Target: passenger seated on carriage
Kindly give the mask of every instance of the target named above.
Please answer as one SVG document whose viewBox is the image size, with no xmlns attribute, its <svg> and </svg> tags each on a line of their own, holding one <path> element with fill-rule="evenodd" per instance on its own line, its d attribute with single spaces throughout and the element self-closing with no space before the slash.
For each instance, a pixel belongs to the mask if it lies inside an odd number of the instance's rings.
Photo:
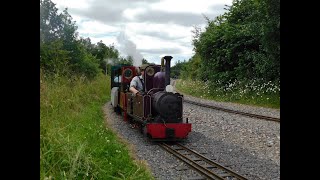
<svg viewBox="0 0 320 180">
<path fill-rule="evenodd" d="M 140 71 L 140 76 L 135 76 L 131 81 L 129 90 L 131 91 L 134 96 L 138 93 L 143 93 L 144 91 L 144 74 L 145 70 L 148 65 L 149 64 L 144 64 L 139 67 Z"/>
<path fill-rule="evenodd" d="M 121 75 L 117 76 L 114 77 L 114 82 L 117 83 L 121 83 Z"/>
</svg>

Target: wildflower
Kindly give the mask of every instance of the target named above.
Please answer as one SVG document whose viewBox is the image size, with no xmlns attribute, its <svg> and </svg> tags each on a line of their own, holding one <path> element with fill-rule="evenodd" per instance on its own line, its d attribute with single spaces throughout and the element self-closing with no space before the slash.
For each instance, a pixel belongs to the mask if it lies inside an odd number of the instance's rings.
<svg viewBox="0 0 320 180">
<path fill-rule="evenodd" d="M 52 178 L 51 174 L 49 177 L 45 177 L 44 179 L 47 180 L 51 180 Z"/>
</svg>

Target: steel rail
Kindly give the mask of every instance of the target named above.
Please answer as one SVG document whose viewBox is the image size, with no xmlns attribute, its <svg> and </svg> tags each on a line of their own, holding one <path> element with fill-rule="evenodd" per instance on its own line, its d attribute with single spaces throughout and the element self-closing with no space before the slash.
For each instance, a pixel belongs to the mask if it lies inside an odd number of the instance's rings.
<svg viewBox="0 0 320 180">
<path fill-rule="evenodd" d="M 180 147 L 180 149 L 176 149 L 172 147 L 165 143 L 160 143 L 159 145 L 164 149 L 188 165 L 193 169 L 197 171 L 202 175 L 209 179 L 218 179 L 222 180 L 226 179 L 226 177 L 230 178 L 231 177 L 236 178 L 240 180 L 246 180 L 246 178 L 217 163 L 212 161 L 213 160 L 208 159 L 200 154 L 178 143 L 174 144 Z M 209 164 L 216 170 L 220 171 L 222 170 L 223 175 L 220 174 L 216 172 L 210 170 L 202 165 L 201 165 L 194 160 L 190 158 L 178 151 L 179 150 L 183 150 L 192 154 L 189 155 L 194 155 L 200 158 L 196 161 L 203 161 Z"/>
<path fill-rule="evenodd" d="M 240 180 L 246 180 L 246 178 L 234 172 L 230 169 L 218 163 L 213 161 L 198 153 L 186 147 L 179 143 L 176 144 L 181 147 L 185 150 L 192 153 L 198 157 L 202 160 L 208 163 L 209 164 L 210 164 L 224 170 L 224 171 L 228 173 L 232 176 L 235 177 Z"/>
<path fill-rule="evenodd" d="M 280 122 L 280 118 L 271 117 L 260 115 L 248 113 L 234 110 L 224 108 L 211 105 L 209 105 L 188 100 L 185 100 L 184 98 L 184 102 L 185 102 L 196 105 L 208 108 L 224 111 L 230 113 L 238 114 L 254 118 L 257 118 L 266 120 L 271 121 Z"/>
</svg>

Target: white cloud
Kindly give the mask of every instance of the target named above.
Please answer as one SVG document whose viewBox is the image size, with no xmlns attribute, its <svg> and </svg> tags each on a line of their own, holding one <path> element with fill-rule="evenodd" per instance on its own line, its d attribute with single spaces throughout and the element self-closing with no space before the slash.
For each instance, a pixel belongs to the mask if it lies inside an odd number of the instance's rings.
<svg viewBox="0 0 320 180">
<path fill-rule="evenodd" d="M 224 4 L 231 5 L 233 0 L 185 0 L 181 1 L 163 0 L 137 0 L 133 1 L 129 0 L 52 0 L 56 5 L 60 12 L 67 7 L 69 13 L 76 22 L 78 29 L 79 35 L 85 38 L 90 37 L 92 44 L 101 40 L 107 45 L 114 44 L 117 49 L 123 46 L 116 40 L 121 31 L 125 33 L 129 41 L 131 41 L 138 51 L 148 60 L 152 62 L 159 63 L 162 55 L 173 55 L 173 64 L 178 60 L 188 60 L 194 53 L 192 43 L 192 33 L 193 25 L 197 25 L 204 28 L 206 22 L 202 15 L 203 13 L 212 19 L 216 16 L 224 12 Z"/>
<path fill-rule="evenodd" d="M 154 9 L 159 10 L 163 10 L 171 12 L 181 12 L 200 13 L 206 12 L 210 9 L 208 9 L 211 5 L 224 4 L 231 4 L 232 0 L 185 0 L 181 1 L 177 0 L 173 1 L 174 0 L 163 0 L 163 1 L 152 4 L 151 3 L 151 8 Z"/>
<path fill-rule="evenodd" d="M 90 21 L 81 22 L 78 26 L 79 29 L 78 30 L 79 33 L 85 33 L 94 35 L 99 34 L 105 34 L 110 33 L 119 32 L 119 27 L 107 25 L 100 22 L 94 20 L 90 20 Z"/>
<path fill-rule="evenodd" d="M 145 12 L 145 8 L 135 8 L 131 9 L 133 8 L 127 8 L 129 9 L 125 9 L 123 12 L 123 16 L 127 18 L 129 20 L 134 20 L 134 16 L 138 15 L 137 14 Z"/>
<path fill-rule="evenodd" d="M 66 8 L 71 9 L 86 9 L 90 4 L 90 0 L 52 0 L 56 5 L 56 7 L 60 10 L 62 10 Z"/>
</svg>

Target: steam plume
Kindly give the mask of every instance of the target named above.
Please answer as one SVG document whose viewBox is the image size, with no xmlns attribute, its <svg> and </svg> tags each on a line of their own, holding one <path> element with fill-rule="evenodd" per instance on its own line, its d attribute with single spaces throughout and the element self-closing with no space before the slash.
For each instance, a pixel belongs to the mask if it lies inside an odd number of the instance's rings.
<svg viewBox="0 0 320 180">
<path fill-rule="evenodd" d="M 133 59 L 133 65 L 136 66 L 140 66 L 142 63 L 143 56 L 141 54 L 136 48 L 136 47 L 135 43 L 134 43 L 126 37 L 125 33 L 122 31 L 117 38 L 117 40 L 119 43 L 120 47 L 120 51 L 127 55 L 132 57 Z"/>
</svg>

